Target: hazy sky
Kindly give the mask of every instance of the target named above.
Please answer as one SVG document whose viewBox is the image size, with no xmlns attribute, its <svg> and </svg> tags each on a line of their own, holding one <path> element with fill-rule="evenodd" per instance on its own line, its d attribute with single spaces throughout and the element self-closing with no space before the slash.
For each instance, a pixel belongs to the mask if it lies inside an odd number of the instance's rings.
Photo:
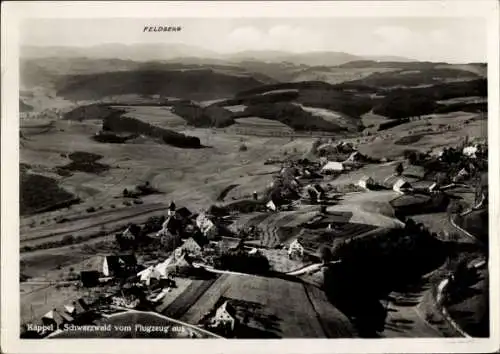
<svg viewBox="0 0 500 354">
<path fill-rule="evenodd" d="M 295 52 L 314 51 L 339 51 L 362 55 L 389 55 L 402 56 L 420 60 L 460 62 L 486 61 L 487 45 L 485 20 L 480 18 L 363 18 L 316 18 L 312 19 L 270 18 L 250 19 L 246 18 L 230 19 L 225 18 L 217 19 L 92 19 L 54 19 L 32 19 L 23 24 L 21 34 L 22 44 L 45 46 L 87 46 L 109 43 L 131 44 L 136 43 L 182 43 L 201 47 L 223 53 L 247 50 L 279 50 Z M 143 27 L 149 25 L 182 26 L 181 32 L 143 32 Z"/>
</svg>

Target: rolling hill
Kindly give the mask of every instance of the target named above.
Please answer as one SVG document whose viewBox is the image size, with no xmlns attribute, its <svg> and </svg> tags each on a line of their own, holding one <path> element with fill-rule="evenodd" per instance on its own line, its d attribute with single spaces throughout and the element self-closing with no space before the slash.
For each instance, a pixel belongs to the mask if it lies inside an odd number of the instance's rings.
<svg viewBox="0 0 500 354">
<path fill-rule="evenodd" d="M 178 97 L 196 100 L 209 100 L 232 96 L 236 92 L 262 86 L 262 82 L 250 76 L 241 76 L 219 73 L 209 69 L 200 70 L 183 70 L 175 71 L 153 70 L 121 71 L 82 75 L 65 76 L 64 80 L 59 80 L 56 86 L 58 96 L 74 100 L 99 100 L 105 97 L 110 96 L 129 94 L 148 95 L 158 94 L 163 96 Z"/>
</svg>

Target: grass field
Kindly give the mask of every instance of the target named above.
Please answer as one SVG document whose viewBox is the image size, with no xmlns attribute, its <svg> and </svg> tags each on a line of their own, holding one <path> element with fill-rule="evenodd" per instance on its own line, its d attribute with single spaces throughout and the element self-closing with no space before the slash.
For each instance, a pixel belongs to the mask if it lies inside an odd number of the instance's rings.
<svg viewBox="0 0 500 354">
<path fill-rule="evenodd" d="M 84 245 L 96 245 L 103 240 L 114 241 L 113 232 L 122 228 L 129 222 L 143 222 L 152 215 L 163 215 L 171 200 L 196 212 L 223 201 L 227 203 L 250 198 L 254 190 L 261 195 L 279 168 L 275 165 L 263 165 L 267 158 L 301 157 L 309 153 L 314 137 L 283 137 L 279 135 L 291 132 L 290 128 L 279 122 L 255 117 L 238 119 L 234 126 L 223 129 L 192 128 L 165 107 L 127 107 L 128 115 L 199 138 L 205 148 L 188 150 L 155 143 L 149 140 L 134 144 L 107 144 L 94 141 L 91 137 L 102 128 L 100 120 L 72 121 L 28 120 L 20 127 L 25 136 L 19 159 L 30 172 L 53 178 L 59 186 L 83 200 L 81 204 L 21 218 L 20 230 L 21 246 L 38 246 L 49 241 L 59 241 L 68 236 L 81 237 L 80 242 L 70 246 L 21 253 L 21 271 L 33 281 L 45 278 L 53 280 L 68 272 L 70 267 L 77 269 L 92 255 L 84 251 Z M 316 289 L 282 279 L 231 275 L 222 275 L 218 279 L 208 280 L 193 279 L 179 280 L 179 287 L 167 295 L 159 306 L 159 311 L 195 324 L 223 297 L 238 300 L 256 310 L 255 328 L 264 331 L 266 326 L 258 320 L 271 321 L 269 337 L 336 337 L 353 333 L 346 319 Z M 400 159 L 404 149 L 412 148 L 424 151 L 460 143 L 464 136 L 486 136 L 487 120 L 479 114 L 459 113 L 434 115 L 367 136 L 361 136 L 343 140 L 352 142 L 364 155 Z M 239 214 L 231 228 L 238 229 L 256 224 L 262 231 L 262 244 L 269 247 L 288 242 L 298 236 L 302 225 L 317 216 L 320 207 L 303 205 L 290 212 Z M 386 222 L 393 217 L 386 207 L 399 194 L 390 191 L 349 193 L 339 201 L 340 208 L 330 209 L 339 213 L 359 208 L 358 223 L 367 223 L 374 218 Z M 37 315 L 78 295 L 76 289 L 22 282 L 22 315 L 24 319 L 31 316 L 30 303 L 35 305 Z M 347 171 L 335 178 L 327 177 L 324 182 L 338 188 L 354 183 L 366 174 L 381 182 L 394 173 L 396 163 L 367 165 L 355 171 Z M 71 163 L 70 154 L 78 151 L 101 155 L 99 162 L 110 168 L 98 174 L 88 171 L 71 171 L 72 175 L 62 176 L 57 173 L 57 168 Z M 121 192 L 147 181 L 162 193 L 143 197 L 140 205 L 127 205 Z M 301 264 L 287 260 L 284 250 L 266 250 L 274 270 L 287 271 L 299 268 Z M 447 231 L 450 226 L 443 214 L 423 214 L 417 218 L 433 231 Z M 420 314 L 412 310 L 394 316 L 395 324 L 403 317 L 416 322 L 414 333 L 436 334 L 418 319 Z M 310 232 L 307 248 L 315 252 L 320 245 L 334 240 Z M 406 166 L 405 171 L 410 182 L 417 181 L 422 171 Z M 362 118 L 365 125 L 384 121 L 385 117 L 367 114 Z M 316 113 L 332 120 L 338 119 L 334 112 L 314 109 Z M 395 327 L 386 329 L 386 336 L 401 335 Z M 351 229 L 346 235 L 363 232 Z"/>
<path fill-rule="evenodd" d="M 171 107 L 163 106 L 111 106 L 114 108 L 123 109 L 127 111 L 126 116 L 136 118 L 159 127 L 168 129 L 182 127 L 186 125 L 186 121 L 182 118 L 175 114 L 171 111 Z"/>
<path fill-rule="evenodd" d="M 196 324 L 201 321 L 204 315 L 211 312 L 221 297 L 237 300 L 241 305 L 243 311 L 250 316 L 250 325 L 261 335 L 266 338 L 327 338 L 344 336 L 348 337 L 352 336 L 354 331 L 346 317 L 332 305 L 327 302 L 322 292 L 309 288 L 298 282 L 293 282 L 281 279 L 252 276 L 232 275 L 222 275 L 180 319 L 189 323 Z"/>
<path fill-rule="evenodd" d="M 229 131 L 239 134 L 263 136 L 272 136 L 289 135 L 293 134 L 294 130 L 288 126 L 278 121 L 256 117 L 248 117 L 244 118 L 235 119 L 236 123 L 226 129 Z"/>
<path fill-rule="evenodd" d="M 348 131 L 357 131 L 358 125 L 362 122 L 354 118 L 348 117 L 343 114 L 329 110 L 329 109 L 315 107 L 311 107 L 300 104 L 295 104 L 301 107 L 304 111 L 308 112 L 329 122 L 333 122 L 340 125 L 342 127 L 348 129 Z"/>
</svg>

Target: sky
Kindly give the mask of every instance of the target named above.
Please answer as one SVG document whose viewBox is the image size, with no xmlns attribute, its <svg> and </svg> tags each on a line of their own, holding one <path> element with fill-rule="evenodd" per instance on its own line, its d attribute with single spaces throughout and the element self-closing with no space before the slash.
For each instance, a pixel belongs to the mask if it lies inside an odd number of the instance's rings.
<svg viewBox="0 0 500 354">
<path fill-rule="evenodd" d="M 130 44 L 141 43 L 182 43 L 200 47 L 222 53 L 228 53 L 249 50 L 271 50 L 295 52 L 322 51 L 346 52 L 357 55 L 382 55 L 401 56 L 418 60 L 457 62 L 485 62 L 487 55 L 487 32 L 484 18 L 424 18 L 420 17 L 402 18 L 347 18 L 316 18 L 312 19 L 274 18 L 166 19 L 51 19 L 32 19 L 23 23 L 20 35 L 22 45 L 51 46 L 88 46 L 112 43 Z M 178 32 L 143 32 L 144 26 L 179 26 L 183 29 Z"/>
</svg>

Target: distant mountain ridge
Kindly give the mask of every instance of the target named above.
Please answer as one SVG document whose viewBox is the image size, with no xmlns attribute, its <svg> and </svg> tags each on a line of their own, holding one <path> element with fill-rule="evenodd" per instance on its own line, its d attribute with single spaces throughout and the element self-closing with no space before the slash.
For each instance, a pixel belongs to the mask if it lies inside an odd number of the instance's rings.
<svg viewBox="0 0 500 354">
<path fill-rule="evenodd" d="M 141 44 L 127 45 L 114 43 L 86 47 L 72 47 L 54 46 L 50 47 L 30 46 L 22 46 L 20 52 L 21 59 L 44 58 L 50 57 L 59 58 L 66 58 L 85 57 L 91 59 L 115 59 L 141 61 L 163 60 L 167 61 L 175 59 L 189 58 L 192 62 L 199 60 L 199 64 L 214 63 L 228 63 L 251 60 L 273 63 L 288 62 L 295 65 L 317 66 L 322 65 L 335 66 L 354 61 L 369 60 L 406 62 L 415 60 L 394 56 L 382 56 L 378 57 L 368 56 L 361 56 L 342 52 L 328 51 L 316 51 L 301 53 L 295 53 L 283 51 L 252 50 L 223 54 L 199 47 L 180 43 L 170 44 Z"/>
</svg>

